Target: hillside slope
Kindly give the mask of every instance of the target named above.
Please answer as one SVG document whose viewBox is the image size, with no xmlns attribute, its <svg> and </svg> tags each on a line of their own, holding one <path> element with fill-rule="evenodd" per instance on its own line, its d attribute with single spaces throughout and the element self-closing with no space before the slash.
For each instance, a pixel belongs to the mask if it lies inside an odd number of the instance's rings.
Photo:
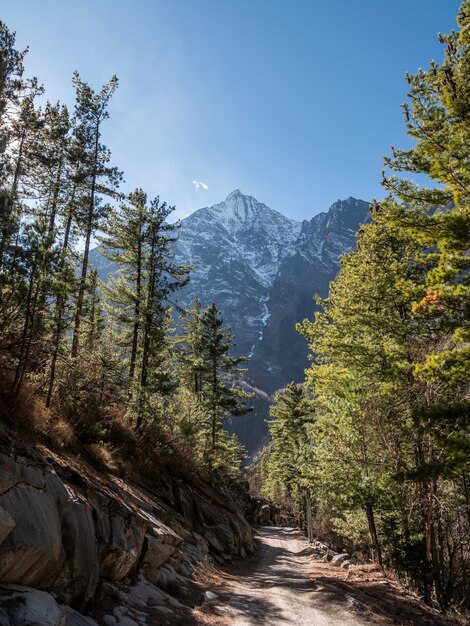
<svg viewBox="0 0 470 626">
<path fill-rule="evenodd" d="M 253 551 L 252 529 L 226 489 L 193 473 L 186 472 L 174 461 L 168 466 L 157 460 L 147 474 L 136 468 L 138 461 L 132 458 L 96 463 L 90 450 L 82 449 L 80 453 L 54 451 L 42 443 L 22 444 L 3 431 L 0 438 L 0 626 L 82 626 L 94 624 L 123 625 L 172 623 L 193 624 L 191 606 L 201 601 L 202 591 L 194 577 L 195 568 L 206 561 L 209 554 L 217 562 L 229 561 L 237 556 L 244 557 Z"/>
</svg>

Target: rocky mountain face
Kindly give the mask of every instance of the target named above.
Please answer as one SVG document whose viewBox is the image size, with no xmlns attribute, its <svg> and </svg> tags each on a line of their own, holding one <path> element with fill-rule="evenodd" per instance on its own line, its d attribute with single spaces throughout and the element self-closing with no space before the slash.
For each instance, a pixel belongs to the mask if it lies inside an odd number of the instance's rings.
<svg viewBox="0 0 470 626">
<path fill-rule="evenodd" d="M 369 203 L 351 198 L 336 201 L 327 212 L 318 213 L 310 220 L 299 222 L 288 218 L 236 189 L 222 203 L 198 210 L 183 221 L 175 251 L 178 260 L 196 265 L 190 282 L 180 295 L 180 302 L 185 305 L 197 296 L 205 305 L 214 300 L 222 311 L 225 320 L 232 328 L 236 338 L 236 352 L 250 357 L 246 378 L 250 385 L 259 390 L 254 400 L 255 412 L 235 420 L 229 425 L 252 454 L 267 440 L 265 419 L 268 415 L 268 397 L 292 380 L 301 381 L 308 362 L 306 342 L 296 330 L 296 323 L 313 316 L 315 295 L 326 296 L 330 282 L 338 272 L 340 255 L 353 248 L 359 225 L 367 220 Z"/>
<path fill-rule="evenodd" d="M 229 426 L 239 437 L 250 453 L 255 453 L 266 440 L 267 428 L 264 420 L 268 417 L 268 402 L 274 392 L 292 380 L 301 381 L 307 362 L 307 345 L 295 328 L 296 323 L 314 316 L 314 295 L 327 296 L 329 284 L 339 270 L 339 255 L 353 248 L 358 227 L 367 220 L 369 203 L 352 198 L 335 202 L 328 211 L 316 214 L 312 219 L 299 222 L 288 218 L 236 189 L 221 203 L 198 210 L 183 220 L 174 251 L 178 262 L 194 265 L 190 283 L 179 293 L 178 302 L 183 307 L 197 297 L 206 306 L 214 300 L 223 313 L 224 321 L 231 326 L 236 338 L 236 352 L 251 357 L 247 366 L 246 381 L 257 390 L 254 401 L 255 411 L 247 416 L 235 419 Z M 95 251 L 92 259 L 103 279 L 113 268 Z"/>
</svg>

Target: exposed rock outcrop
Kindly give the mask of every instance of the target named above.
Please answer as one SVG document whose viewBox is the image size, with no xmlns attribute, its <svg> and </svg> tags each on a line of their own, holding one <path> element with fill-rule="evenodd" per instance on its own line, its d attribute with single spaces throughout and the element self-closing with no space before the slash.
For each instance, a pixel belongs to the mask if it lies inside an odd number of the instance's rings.
<svg viewBox="0 0 470 626">
<path fill-rule="evenodd" d="M 0 454 L 0 625 L 79 626 L 94 624 L 159 623 L 158 616 L 181 616 L 186 607 L 171 595 L 176 588 L 183 594 L 192 583 L 191 578 L 194 567 L 211 555 L 220 563 L 253 552 L 253 538 L 250 525 L 234 503 L 203 480 L 190 485 L 171 476 L 163 494 L 110 475 L 100 475 L 84 462 L 53 455 L 52 464 L 36 456 L 29 458 Z M 123 609 L 114 613 L 116 606 Z"/>
<path fill-rule="evenodd" d="M 92 626 L 98 623 L 91 618 L 86 617 L 68 607 L 62 606 L 56 602 L 51 594 L 33 589 L 12 589 L 2 588 L 0 592 L 0 626 Z"/>
</svg>

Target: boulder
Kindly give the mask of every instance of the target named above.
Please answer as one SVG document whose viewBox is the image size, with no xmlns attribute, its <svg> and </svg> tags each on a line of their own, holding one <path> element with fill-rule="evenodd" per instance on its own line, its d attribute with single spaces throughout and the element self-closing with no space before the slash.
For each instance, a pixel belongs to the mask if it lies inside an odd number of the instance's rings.
<svg viewBox="0 0 470 626">
<path fill-rule="evenodd" d="M 266 526 L 271 524 L 271 506 L 267 504 L 263 504 L 259 510 L 257 514 L 256 520 L 258 524 L 262 526 Z"/>
<path fill-rule="evenodd" d="M 241 554 L 242 547 L 247 553 L 252 553 L 254 549 L 252 530 L 248 523 L 242 515 L 235 511 L 229 513 L 222 506 L 217 506 L 202 499 L 198 498 L 195 502 L 198 518 L 202 523 L 198 526 L 201 528 L 203 536 L 212 548 L 224 559 Z"/>
<path fill-rule="evenodd" d="M 66 618 L 66 626 L 98 626 L 97 622 L 91 618 L 83 615 L 76 611 L 66 606 L 64 610 Z"/>
<path fill-rule="evenodd" d="M 185 543 L 182 550 L 185 557 L 185 561 L 189 561 L 191 563 L 197 563 L 205 560 L 207 556 L 208 547 L 207 546 L 207 542 L 205 542 L 205 551 L 201 551 L 196 545 Z"/>
<path fill-rule="evenodd" d="M 252 529 L 244 517 L 238 512 L 232 519 L 232 524 L 234 527 L 236 532 L 235 534 L 238 540 L 237 543 L 239 547 L 239 552 L 243 547 L 248 554 L 253 554 L 255 550 Z"/>
<path fill-rule="evenodd" d="M 162 587 L 166 589 L 171 588 L 169 589 L 178 590 L 179 593 L 187 591 L 186 585 L 190 582 L 189 578 L 182 573 L 175 571 L 176 570 L 167 563 L 160 568 L 159 573 L 160 578 L 158 584 Z"/>
<path fill-rule="evenodd" d="M 191 540 L 188 542 L 190 545 L 194 545 L 197 550 L 202 554 L 204 558 L 208 556 L 208 544 L 206 540 L 199 534 L 197 532 L 193 532 Z"/>
<path fill-rule="evenodd" d="M 230 501 L 225 502 L 210 485 L 189 485 L 180 480 L 173 483 L 171 505 L 156 494 L 141 492 L 131 484 L 120 486 L 122 481 L 98 481 L 92 485 L 88 473 L 62 466 L 65 478 L 61 479 L 52 469 L 44 469 L 39 462 L 0 454 L 0 584 L 9 585 L 8 590 L 0 593 L 0 626 L 87 626 L 96 622 L 64 605 L 80 609 L 93 600 L 93 606 L 108 606 L 112 599 L 115 607 L 122 604 L 144 607 L 182 608 L 181 604 L 156 586 L 187 592 L 189 579 L 195 564 L 206 559 L 210 547 L 215 560 L 230 560 L 239 555 L 245 556 L 254 549 L 251 527 Z M 132 614 L 106 616 L 118 624 L 125 619 L 142 621 L 137 609 Z"/>
<path fill-rule="evenodd" d="M 161 566 L 170 559 L 171 556 L 178 550 L 174 545 L 163 543 L 153 536 L 147 535 L 145 539 L 145 550 L 140 571 L 143 573 L 144 578 L 155 584 L 158 584 L 159 578 L 158 571 Z"/>
<path fill-rule="evenodd" d="M 212 528 L 208 528 L 204 534 L 204 538 L 208 541 L 210 547 L 214 548 L 218 553 L 224 552 L 224 546 L 223 544 L 215 533 Z"/>
<path fill-rule="evenodd" d="M 64 554 L 62 548 L 62 534 L 60 517 L 55 498 L 44 489 L 39 489 L 28 484 L 19 483 L 0 496 L 0 506 L 7 511 L 15 521 L 16 525 L 0 545 L 0 582 L 13 583 L 34 587 L 40 589 L 48 588 L 58 574 L 64 559 Z"/>
<path fill-rule="evenodd" d="M 110 519 L 110 524 L 111 534 L 109 542 L 106 543 L 106 553 L 100 564 L 100 572 L 102 576 L 111 580 L 121 580 L 131 574 L 137 564 L 142 551 L 146 528 L 141 519 L 136 515 L 131 515 L 126 518 L 119 514 L 113 515 Z"/>
<path fill-rule="evenodd" d="M 21 467 L 10 457 L 0 453 L 0 494 L 4 493 L 16 485 L 21 479 Z"/>
<path fill-rule="evenodd" d="M 81 615 L 68 607 L 64 607 L 58 604 L 51 594 L 42 591 L 26 589 L 9 589 L 5 588 L 0 590 L 0 626 L 97 626 L 96 622 L 91 618 Z"/>
<path fill-rule="evenodd" d="M 54 581 L 52 589 L 59 597 L 65 604 L 84 605 L 92 598 L 95 592 L 99 577 L 99 564 L 97 550 L 95 528 L 91 508 L 84 503 L 76 501 L 61 512 L 62 539 L 65 555 L 65 560 L 58 575 Z"/>
<path fill-rule="evenodd" d="M 89 495 L 89 499 L 95 512 L 97 522 L 96 529 L 98 544 L 98 552 L 100 563 L 100 576 L 113 581 L 121 580 L 132 573 L 137 565 L 143 549 L 145 535 L 149 525 L 149 521 L 135 513 L 131 509 L 112 500 L 100 492 L 93 491 Z"/>
<path fill-rule="evenodd" d="M 32 624 L 39 626 L 66 626 L 66 617 L 64 611 L 50 594 L 42 591 L 4 591 L 0 592 L 0 615 L 4 618 L 10 620 L 6 623 L 12 626 L 28 626 Z"/>
<path fill-rule="evenodd" d="M 344 562 L 351 559 L 350 555 L 346 553 L 341 553 L 343 554 L 337 554 L 331 558 L 331 564 L 339 567 Z"/>
<path fill-rule="evenodd" d="M 165 605 L 172 599 L 169 595 L 149 582 L 141 580 L 131 587 L 127 596 L 127 601 L 130 606 L 135 607 L 151 607 Z M 183 606 L 179 603 L 180 606 Z"/>
<path fill-rule="evenodd" d="M 327 547 L 325 554 L 323 558 L 324 561 L 330 561 L 336 556 L 338 556 L 338 553 L 328 548 Z"/>
<path fill-rule="evenodd" d="M 78 501 L 74 492 L 65 486 L 55 473 L 31 464 L 27 459 L 19 458 L 15 460 L 4 455 L 0 455 L 0 547 L 0 582 L 19 584 L 53 591 L 62 602 L 69 603 L 86 602 L 94 593 L 98 578 L 98 564 L 94 524 L 90 507 Z"/>
</svg>

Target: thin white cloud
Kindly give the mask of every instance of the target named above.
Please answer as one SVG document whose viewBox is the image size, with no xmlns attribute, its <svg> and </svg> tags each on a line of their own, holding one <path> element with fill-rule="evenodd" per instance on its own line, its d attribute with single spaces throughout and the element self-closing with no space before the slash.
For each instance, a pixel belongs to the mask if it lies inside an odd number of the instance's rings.
<svg viewBox="0 0 470 626">
<path fill-rule="evenodd" d="M 209 188 L 207 184 L 201 181 L 193 180 L 192 183 L 196 190 L 196 191 L 200 189 L 204 190 L 208 190 Z"/>
</svg>

